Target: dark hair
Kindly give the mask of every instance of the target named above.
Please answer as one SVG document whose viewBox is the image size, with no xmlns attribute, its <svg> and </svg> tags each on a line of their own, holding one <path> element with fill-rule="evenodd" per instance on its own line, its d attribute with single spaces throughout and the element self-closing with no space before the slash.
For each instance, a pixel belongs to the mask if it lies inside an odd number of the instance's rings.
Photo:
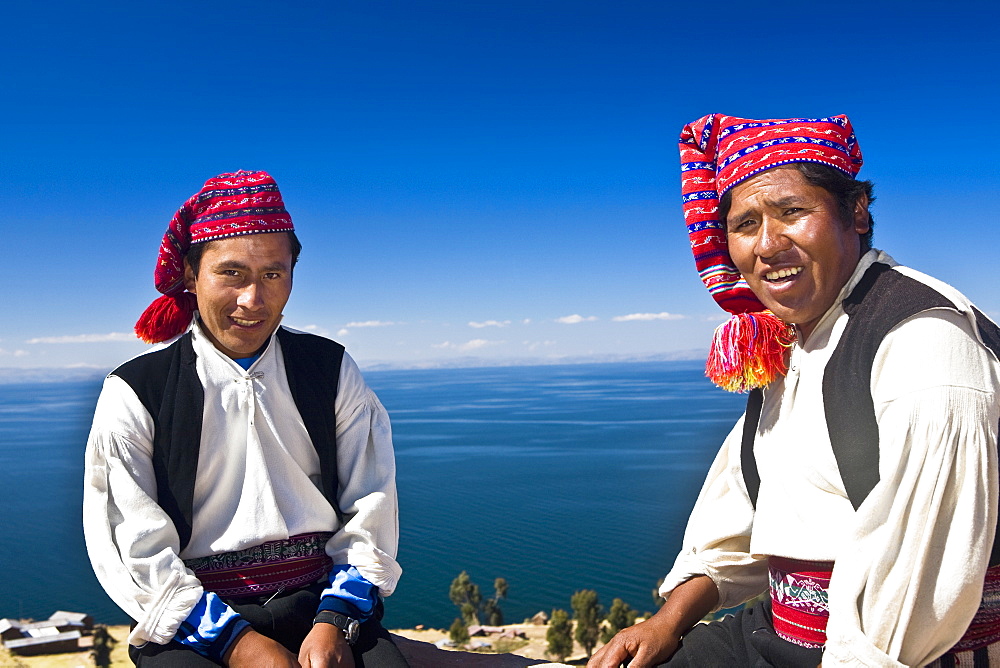
<svg viewBox="0 0 1000 668">
<path fill-rule="evenodd" d="M 863 195 L 867 196 L 869 208 L 875 200 L 873 182 L 866 180 L 862 181 L 852 178 L 839 170 L 825 164 L 808 162 L 798 162 L 787 165 L 797 169 L 809 184 L 825 189 L 835 198 L 842 220 L 852 220 L 854 208 L 859 198 Z M 731 189 L 720 198 L 719 211 L 721 220 L 725 222 L 732 204 Z M 870 250 L 873 235 L 874 221 L 869 209 L 868 231 L 861 236 L 862 251 Z"/>
<path fill-rule="evenodd" d="M 204 252 L 209 245 L 214 242 L 208 241 L 202 243 L 192 244 L 186 254 L 185 259 L 191 267 L 196 277 L 200 270 L 200 263 Z M 293 269 L 298 260 L 302 247 L 301 243 L 293 231 L 288 231 L 284 233 L 288 236 L 292 258 L 292 267 Z"/>
</svg>

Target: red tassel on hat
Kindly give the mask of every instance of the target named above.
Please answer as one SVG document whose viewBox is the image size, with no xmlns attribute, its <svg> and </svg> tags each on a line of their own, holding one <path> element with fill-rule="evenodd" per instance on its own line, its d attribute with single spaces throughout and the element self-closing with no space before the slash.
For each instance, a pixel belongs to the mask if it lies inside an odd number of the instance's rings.
<svg viewBox="0 0 1000 668">
<path fill-rule="evenodd" d="M 177 295 L 164 295 L 156 299 L 143 313 L 135 325 L 134 331 L 138 337 L 147 343 L 157 343 L 171 339 L 185 331 L 189 325 L 197 306 L 197 300 L 194 294 L 185 291 Z"/>
<path fill-rule="evenodd" d="M 768 384 L 787 372 L 786 350 L 795 340 L 795 330 L 768 311 L 753 313 L 743 313 L 732 316 L 729 320 L 716 328 L 706 366 L 706 375 L 717 385 L 730 392 L 745 392 Z"/>
</svg>

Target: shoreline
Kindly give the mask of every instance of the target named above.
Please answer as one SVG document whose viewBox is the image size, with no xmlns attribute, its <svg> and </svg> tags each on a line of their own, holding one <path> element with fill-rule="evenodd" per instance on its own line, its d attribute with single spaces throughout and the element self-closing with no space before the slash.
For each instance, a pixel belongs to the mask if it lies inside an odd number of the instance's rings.
<svg viewBox="0 0 1000 668">
<path fill-rule="evenodd" d="M 503 653 L 486 651 L 472 652 L 454 649 L 437 649 L 433 643 L 448 638 L 448 630 L 432 628 L 389 629 L 403 650 L 411 662 L 411 668 L 436 668 L 445 660 L 456 666 L 470 666 L 475 665 L 517 668 L 524 666 L 552 666 L 581 665 L 585 656 L 584 649 L 574 642 L 574 653 L 566 659 L 566 664 L 552 663 L 545 653 L 547 642 L 545 636 L 548 626 L 528 623 L 502 625 L 498 628 L 523 633 L 526 637 L 522 644 L 515 642 L 511 650 Z M 89 655 L 90 650 L 89 643 L 91 636 L 85 636 L 82 640 L 88 644 L 78 651 L 34 656 L 18 656 L 0 646 L 0 668 L 75 668 L 93 665 Z M 127 654 L 128 625 L 109 625 L 107 629 L 116 642 L 112 652 L 110 667 L 115 668 L 129 668 L 133 665 Z M 473 641 L 497 643 L 497 633 L 482 637 L 474 637 Z M 415 656 L 424 659 L 414 661 Z"/>
</svg>

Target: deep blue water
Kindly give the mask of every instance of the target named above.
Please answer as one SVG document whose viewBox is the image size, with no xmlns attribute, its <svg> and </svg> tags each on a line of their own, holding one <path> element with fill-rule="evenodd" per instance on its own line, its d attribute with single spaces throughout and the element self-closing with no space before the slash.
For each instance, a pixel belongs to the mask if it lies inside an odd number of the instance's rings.
<svg viewBox="0 0 1000 668">
<path fill-rule="evenodd" d="M 464 568 L 487 594 L 495 577 L 505 577 L 511 587 L 503 607 L 507 621 L 518 621 L 540 610 L 569 607 L 569 598 L 576 589 L 595 589 L 606 607 L 615 596 L 642 610 L 653 610 L 651 592 L 658 578 L 667 571 L 680 544 L 686 518 L 717 447 L 743 408 L 743 399 L 714 388 L 702 375 L 701 364 L 684 362 L 367 372 L 366 376 L 392 417 L 397 461 L 401 532 L 399 558 L 405 572 L 396 593 L 386 602 L 388 626 L 449 626 L 457 611 L 447 598 L 450 581 Z M 92 575 L 80 527 L 84 445 L 100 385 L 99 381 L 0 385 L 0 527 L 4 541 L 0 556 L 0 616 L 46 617 L 57 608 L 90 612 L 100 621 L 124 623 L 128 619 L 107 597 Z"/>
</svg>

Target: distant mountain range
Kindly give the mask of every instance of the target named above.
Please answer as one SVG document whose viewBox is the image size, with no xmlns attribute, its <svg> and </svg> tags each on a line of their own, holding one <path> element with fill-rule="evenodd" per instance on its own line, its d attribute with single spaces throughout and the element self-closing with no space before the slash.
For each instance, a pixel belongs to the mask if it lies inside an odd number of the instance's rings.
<svg viewBox="0 0 1000 668">
<path fill-rule="evenodd" d="M 23 368 L 9 367 L 0 369 L 0 384 L 8 384 L 31 383 L 99 380 L 109 373 L 112 369 L 108 368 L 84 367 L 35 367 Z"/>
<path fill-rule="evenodd" d="M 358 362 L 362 369 L 369 371 L 461 368 L 530 366 L 607 363 L 632 363 L 674 361 L 704 361 L 706 353 L 703 349 L 696 349 L 666 353 L 634 354 L 607 354 L 548 357 L 491 358 L 467 356 L 443 360 L 385 361 Z M 34 367 L 22 368 L 14 367 L 0 368 L 0 384 L 32 383 L 99 380 L 113 369 L 78 366 L 74 367 Z"/>
<path fill-rule="evenodd" d="M 443 360 L 439 359 L 418 361 L 383 361 L 359 362 L 359 366 L 364 370 L 389 370 L 500 367 L 561 365 L 578 364 L 677 361 L 705 361 L 706 352 L 703 348 L 665 353 L 631 354 L 602 354 L 553 357 L 534 357 L 490 358 L 466 356 Z"/>
</svg>

